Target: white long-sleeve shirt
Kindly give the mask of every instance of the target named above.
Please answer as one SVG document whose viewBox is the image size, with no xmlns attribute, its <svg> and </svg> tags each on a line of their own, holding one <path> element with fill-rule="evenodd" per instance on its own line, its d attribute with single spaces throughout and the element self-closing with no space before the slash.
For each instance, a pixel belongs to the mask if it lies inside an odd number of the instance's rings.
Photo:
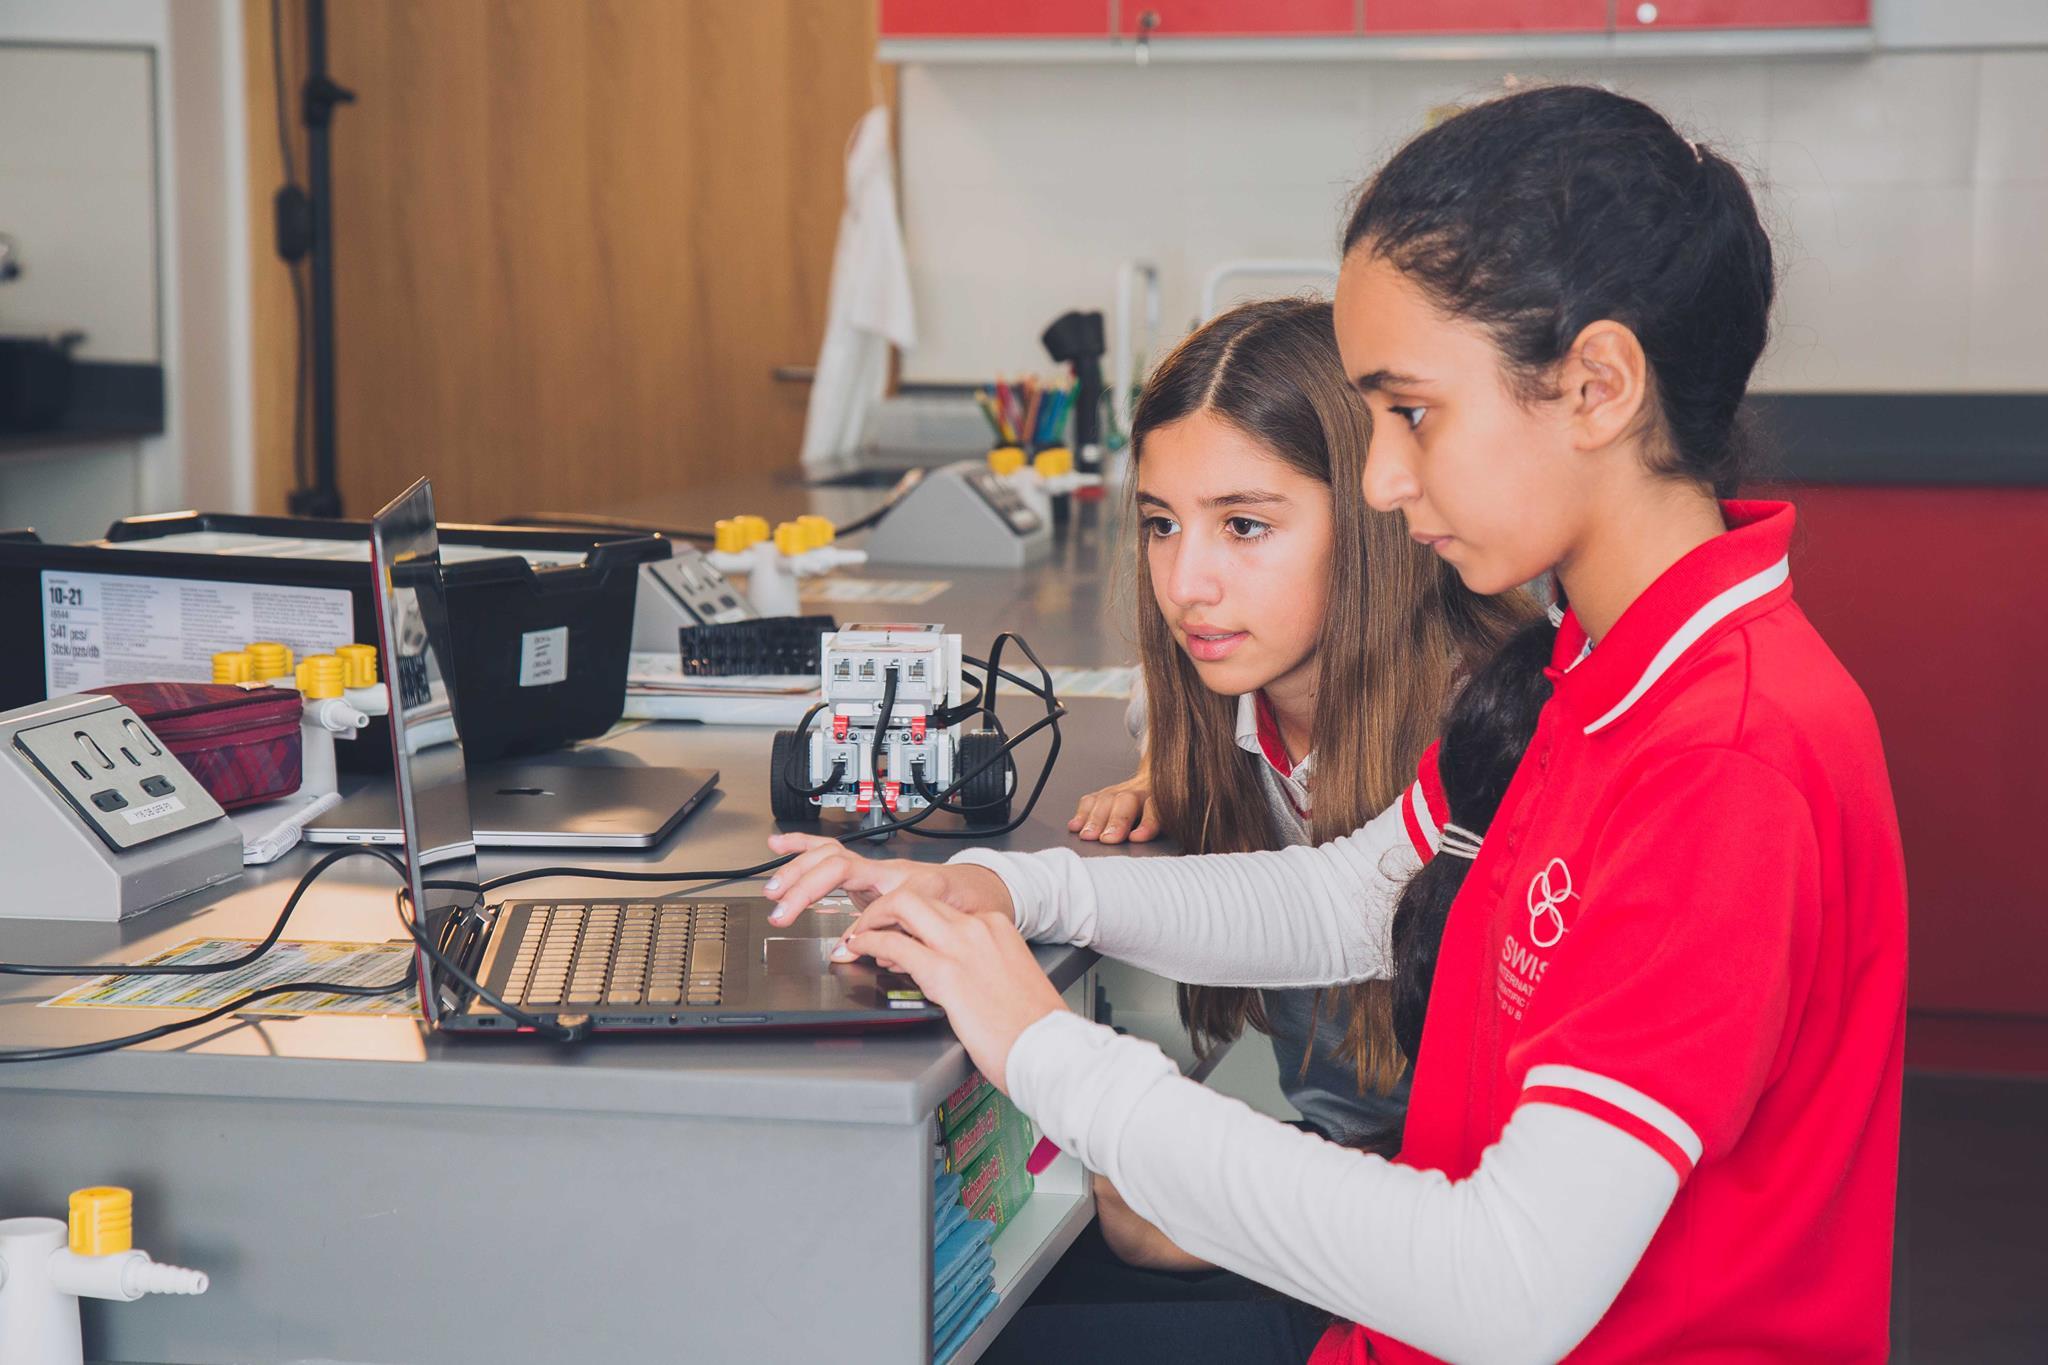
<svg viewBox="0 0 2048 1365">
<path fill-rule="evenodd" d="M 1554 1361 L 1588 1333 L 1620 1291 L 1676 1195 L 1678 1180 L 1667 1160 L 1626 1132 L 1567 1108 L 1537 1103 L 1520 1108 L 1469 1178 L 1453 1181 L 1320 1140 L 1184 1078 L 1158 1048 L 1063 1012 L 1043 1018 L 1020 1035 L 1006 1063 L 1010 1094 L 1064 1150 L 1113 1181 L 1134 1209 L 1187 1251 L 1454 1362 Z M 1314 986 L 1384 977 L 1391 969 L 1389 931 L 1400 888 L 1420 865 L 1398 806 L 1348 837 L 1325 844 L 1260 853 L 1147 859 L 1082 858 L 1067 848 L 1022 855 L 971 849 L 954 860 L 992 869 L 1008 887 L 1027 938 L 1082 944 L 1184 982 L 1249 986 Z"/>
</svg>

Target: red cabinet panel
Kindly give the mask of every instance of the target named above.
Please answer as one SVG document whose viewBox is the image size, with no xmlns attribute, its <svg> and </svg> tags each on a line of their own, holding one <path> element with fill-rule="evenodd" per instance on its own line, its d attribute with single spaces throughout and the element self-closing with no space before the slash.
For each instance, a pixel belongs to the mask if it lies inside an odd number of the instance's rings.
<svg viewBox="0 0 2048 1365">
<path fill-rule="evenodd" d="M 1790 561 L 1796 600 L 1867 695 L 1880 726 L 1904 843 L 1910 903 L 1910 999 L 1918 1009 L 2048 1017 L 2048 864 L 2040 855 L 2039 831 L 2048 827 L 2048 691 L 2048 632 L 2039 628 L 2042 546 L 2048 543 L 2048 488 L 1823 487 L 1789 489 L 1799 521 Z"/>
<path fill-rule="evenodd" d="M 1846 27 L 1870 25 L 1870 0 L 1616 0 L 1615 27 L 1618 32 L 1664 29 L 1731 28 Z"/>
<path fill-rule="evenodd" d="M 1608 28 L 1608 0 L 1365 0 L 1364 31 L 1374 36 L 1535 32 L 1602 32 Z"/>
<path fill-rule="evenodd" d="M 1110 0 L 881 0 L 880 33 L 882 37 L 1034 38 L 1105 37 L 1110 36 Z"/>
<path fill-rule="evenodd" d="M 1138 33 L 1145 14 L 1156 14 L 1158 22 L 1151 30 L 1155 37 L 1169 39 L 1178 36 L 1228 37 L 1233 36 L 1350 36 L 1355 33 L 1356 11 L 1352 0 L 1122 0 L 1119 16 L 1121 31 L 1128 36 Z"/>
</svg>

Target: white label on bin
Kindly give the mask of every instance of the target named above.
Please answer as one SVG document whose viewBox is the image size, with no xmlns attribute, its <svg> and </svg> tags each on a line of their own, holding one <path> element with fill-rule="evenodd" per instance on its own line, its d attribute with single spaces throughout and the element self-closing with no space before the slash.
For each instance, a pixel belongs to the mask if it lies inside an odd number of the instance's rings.
<svg viewBox="0 0 2048 1365">
<path fill-rule="evenodd" d="M 211 681 L 213 654 L 241 649 L 255 641 L 277 641 L 292 648 L 295 658 L 326 652 L 354 641 L 353 596 L 350 590 L 45 570 L 41 575 L 44 634 L 43 647 L 47 696 L 55 697 L 115 684 L 143 681 Z"/>
<path fill-rule="evenodd" d="M 147 805 L 130 809 L 123 813 L 129 825 L 138 825 L 157 818 L 184 810 L 186 805 L 178 797 L 168 797 Z"/>
<path fill-rule="evenodd" d="M 563 681 L 568 677 L 568 628 L 564 626 L 547 630 L 524 633 L 521 637 L 521 663 L 519 683 L 521 687 L 543 686 Z"/>
</svg>

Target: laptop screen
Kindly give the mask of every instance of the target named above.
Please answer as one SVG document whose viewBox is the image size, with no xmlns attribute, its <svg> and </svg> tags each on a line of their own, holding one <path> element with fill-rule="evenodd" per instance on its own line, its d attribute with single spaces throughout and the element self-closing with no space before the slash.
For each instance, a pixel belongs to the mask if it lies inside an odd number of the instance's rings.
<svg viewBox="0 0 2048 1365">
<path fill-rule="evenodd" d="M 456 724 L 452 643 L 431 487 L 423 478 L 377 514 L 371 524 L 373 576 L 379 605 L 380 644 L 391 697 L 391 719 L 401 832 L 407 853 L 409 894 L 421 927 L 436 944 L 449 945 L 449 925 L 459 912 L 482 906 L 463 750 Z M 440 999 L 423 999 L 430 1018 L 439 1015 Z"/>
</svg>

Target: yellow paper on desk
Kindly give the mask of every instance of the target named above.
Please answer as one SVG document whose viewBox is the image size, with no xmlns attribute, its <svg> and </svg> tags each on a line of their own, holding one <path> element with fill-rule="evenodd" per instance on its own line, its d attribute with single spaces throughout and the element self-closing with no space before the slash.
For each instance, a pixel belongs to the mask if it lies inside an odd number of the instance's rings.
<svg viewBox="0 0 2048 1365">
<path fill-rule="evenodd" d="M 195 976 L 104 976 L 85 983 L 44 1002 L 45 1006 L 208 1011 L 254 989 L 304 980 L 350 985 L 381 985 L 398 980 L 412 971 L 414 949 L 403 939 L 382 943 L 282 940 L 253 962 L 228 972 Z M 403 990 L 380 996 L 347 996 L 315 991 L 282 994 L 251 1003 L 242 1013 L 265 1015 L 336 1014 L 400 1018 L 418 1013 L 417 989 L 410 984 Z M 189 940 L 136 965 L 198 965 L 245 956 L 260 940 L 209 937 Z"/>
</svg>

